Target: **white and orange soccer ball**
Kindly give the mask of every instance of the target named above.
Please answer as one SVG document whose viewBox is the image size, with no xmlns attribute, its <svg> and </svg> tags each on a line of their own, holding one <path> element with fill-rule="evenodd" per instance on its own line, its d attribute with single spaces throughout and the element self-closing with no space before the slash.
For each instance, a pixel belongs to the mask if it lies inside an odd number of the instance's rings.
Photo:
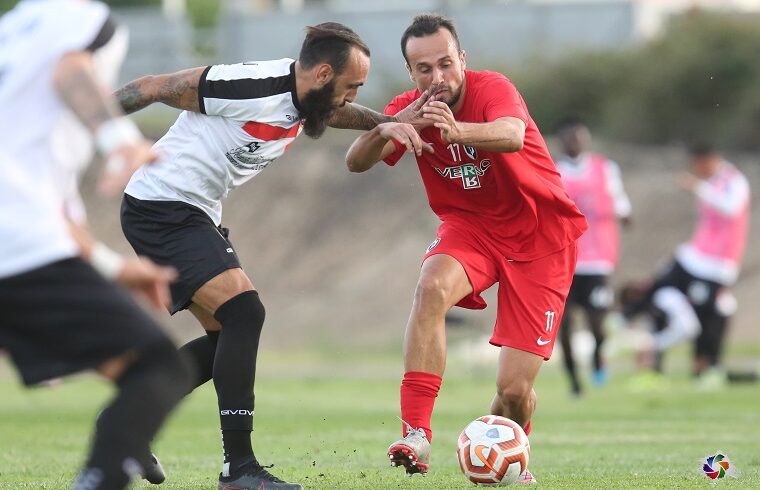
<svg viewBox="0 0 760 490">
<path fill-rule="evenodd" d="M 490 486 L 508 485 L 515 482 L 526 469 L 529 461 L 530 447 L 528 438 L 520 425 L 512 420 L 504 417 L 493 415 L 489 415 L 478 418 L 467 425 L 460 435 L 458 441 L 457 454 L 460 467 L 465 476 L 473 483 Z"/>
</svg>

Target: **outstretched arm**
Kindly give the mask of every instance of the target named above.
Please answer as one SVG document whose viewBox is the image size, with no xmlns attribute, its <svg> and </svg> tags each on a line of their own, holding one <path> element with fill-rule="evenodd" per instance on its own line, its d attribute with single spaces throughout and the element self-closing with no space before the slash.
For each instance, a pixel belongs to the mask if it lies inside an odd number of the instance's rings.
<svg viewBox="0 0 760 490">
<path fill-rule="evenodd" d="M 145 76 L 129 83 L 115 92 L 114 95 L 125 112 L 129 114 L 142 109 L 155 102 L 159 102 L 178 109 L 196 112 L 200 112 L 198 93 L 200 79 L 206 67 L 199 67 L 181 71 L 171 74 Z"/>
<path fill-rule="evenodd" d="M 428 90 L 424 91 L 416 101 L 405 108 L 394 116 L 390 116 L 379 113 L 369 108 L 353 103 L 348 103 L 338 109 L 335 114 L 328 123 L 330 127 L 341 129 L 370 130 L 383 123 L 394 122 L 410 124 L 418 131 L 433 124 L 431 120 L 424 117 L 423 108 L 427 102 L 436 100 L 430 96 L 438 87 L 432 85 Z"/>
<path fill-rule="evenodd" d="M 388 156 L 395 151 L 394 140 L 407 147 L 407 151 L 412 151 L 419 156 L 424 150 L 432 154 L 433 150 L 431 145 L 421 140 L 419 135 L 410 124 L 400 123 L 384 123 L 358 137 L 348 151 L 346 157 L 346 164 L 351 172 L 363 172 L 370 169 L 374 164 Z"/>
<path fill-rule="evenodd" d="M 86 51 L 76 51 L 64 55 L 57 63 L 53 75 L 53 83 L 56 90 L 66 105 L 71 109 L 84 125 L 94 132 L 104 123 L 123 115 L 113 99 L 104 94 L 96 78 L 93 67 L 92 54 Z"/>
<path fill-rule="evenodd" d="M 353 103 L 347 103 L 339 108 L 331 118 L 328 124 L 331 127 L 339 129 L 370 130 L 374 128 L 381 123 L 392 122 L 395 118 L 377 112 L 369 108 Z"/>
<path fill-rule="evenodd" d="M 97 149 L 106 159 L 106 167 L 99 183 L 100 191 L 108 195 L 118 192 L 129 179 L 133 172 L 142 165 L 155 159 L 150 142 L 144 140 L 134 123 L 124 116 L 116 102 L 98 82 L 94 72 L 92 54 L 86 51 L 77 51 L 64 54 L 57 63 L 53 73 L 53 85 L 61 98 L 80 120 L 94 135 Z"/>
</svg>

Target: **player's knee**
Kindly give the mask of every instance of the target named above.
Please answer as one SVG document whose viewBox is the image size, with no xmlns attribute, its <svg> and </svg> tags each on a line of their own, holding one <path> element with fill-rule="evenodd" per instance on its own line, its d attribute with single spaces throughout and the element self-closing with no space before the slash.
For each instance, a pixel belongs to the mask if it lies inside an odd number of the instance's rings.
<svg viewBox="0 0 760 490">
<path fill-rule="evenodd" d="M 223 330 L 229 332 L 233 330 L 243 336 L 257 342 L 262 329 L 266 314 L 265 308 L 257 292 L 252 290 L 241 293 L 229 300 L 218 308 L 214 314 L 214 318 L 221 324 Z"/>
<path fill-rule="evenodd" d="M 445 311 L 452 305 L 448 305 L 451 288 L 446 285 L 440 277 L 430 274 L 423 274 L 419 280 L 415 292 L 415 303 L 424 308 L 430 308 Z"/>
<path fill-rule="evenodd" d="M 500 380 L 497 384 L 497 395 L 505 407 L 510 408 L 519 407 L 526 403 L 530 398 L 532 390 L 532 386 L 527 380 L 518 378 L 512 378 L 504 381 Z"/>
</svg>

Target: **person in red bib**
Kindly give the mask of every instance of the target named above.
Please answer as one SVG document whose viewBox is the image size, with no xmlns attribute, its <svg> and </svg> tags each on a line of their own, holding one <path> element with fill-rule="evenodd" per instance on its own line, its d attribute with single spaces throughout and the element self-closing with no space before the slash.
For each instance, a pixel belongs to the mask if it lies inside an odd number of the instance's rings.
<svg viewBox="0 0 760 490">
<path fill-rule="evenodd" d="M 385 114 L 394 114 L 413 104 L 423 110 L 427 127 L 392 122 L 382 124 L 358 138 L 347 152 L 346 161 L 351 172 L 364 172 L 381 160 L 393 167 L 407 151 L 414 152 L 431 207 L 442 222 L 424 258 L 404 341 L 405 374 L 400 388 L 403 438 L 391 445 L 388 453 L 393 464 L 404 466 L 409 474 L 428 472 L 429 466 L 432 411 L 445 368 L 445 315 L 454 305 L 476 310 L 487 307 L 480 293 L 499 283 L 497 320 L 490 342 L 501 348 L 497 378 L 497 392 L 490 407 L 491 413 L 514 419 L 529 432 L 536 401 L 533 385 L 542 363 L 551 355 L 575 267 L 577 239 L 587 227 L 585 218 L 567 195 L 541 135 L 516 87 L 503 75 L 495 72 L 467 70 L 454 24 L 446 18 L 427 14 L 416 16 L 401 38 L 401 45 L 409 73 L 417 88 L 398 95 L 386 106 Z M 535 481 L 527 469 L 520 480 Z"/>
</svg>

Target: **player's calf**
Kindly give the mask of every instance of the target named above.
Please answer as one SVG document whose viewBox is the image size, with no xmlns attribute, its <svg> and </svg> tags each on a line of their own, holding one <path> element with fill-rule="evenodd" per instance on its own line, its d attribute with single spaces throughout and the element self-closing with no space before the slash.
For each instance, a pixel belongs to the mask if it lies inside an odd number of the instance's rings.
<svg viewBox="0 0 760 490">
<path fill-rule="evenodd" d="M 115 399 L 98 417 L 93 445 L 87 464 L 74 485 L 75 490 L 125 489 L 131 480 L 144 475 L 151 462 L 148 447 L 164 419 L 185 393 L 189 380 L 187 367 L 170 341 L 161 335 L 147 341 L 149 346 L 137 351 L 138 359 L 130 365 L 117 381 L 119 391 Z"/>
</svg>

